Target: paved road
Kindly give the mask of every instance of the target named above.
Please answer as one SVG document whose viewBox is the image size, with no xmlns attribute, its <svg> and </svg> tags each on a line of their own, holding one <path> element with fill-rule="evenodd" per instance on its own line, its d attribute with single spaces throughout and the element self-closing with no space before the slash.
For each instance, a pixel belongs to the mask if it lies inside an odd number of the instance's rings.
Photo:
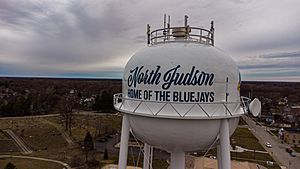
<svg viewBox="0 0 300 169">
<path fill-rule="evenodd" d="M 7 130 L 3 130 L 3 132 L 7 133 L 14 141 L 16 143 L 23 154 L 29 154 L 33 152 L 33 150 L 25 144 L 26 143 L 11 130 L 9 129 L 5 129 Z"/>
<path fill-rule="evenodd" d="M 61 114 L 49 114 L 45 115 L 35 115 L 29 116 L 13 117 L 0 117 L 0 120 L 7 120 L 20 119 L 37 118 L 55 117 L 61 116 Z M 85 115 L 100 116 L 104 116 L 112 113 L 98 113 L 94 111 L 83 111 L 79 110 L 81 111 L 74 111 L 73 115 Z"/>
<path fill-rule="evenodd" d="M 28 116 L 14 117 L 0 117 L 0 120 L 8 120 L 17 119 L 21 119 L 36 118 L 40 118 L 49 117 L 53 117 L 60 116 L 60 114 L 49 114 L 47 115 L 38 115 Z"/>
<path fill-rule="evenodd" d="M 285 166 L 290 169 L 299 169 L 300 167 L 300 161 L 299 156 L 295 157 L 291 157 L 285 150 L 288 146 L 285 144 L 281 144 L 281 141 L 276 138 L 275 137 L 270 135 L 266 130 L 266 127 L 258 125 L 255 124 L 257 123 L 250 118 L 246 116 L 244 116 L 243 119 L 245 120 L 252 132 L 258 139 L 261 144 L 264 145 L 265 148 L 278 164 L 281 165 Z M 273 148 L 268 148 L 265 146 L 266 142 L 267 142 L 271 143 L 272 147 Z"/>
<path fill-rule="evenodd" d="M 50 162 L 57 163 L 63 166 L 67 169 L 72 169 L 68 164 L 57 160 L 43 158 L 37 157 L 27 156 L 23 156 L 7 155 L 0 155 L 0 158 L 17 158 L 28 159 L 37 160 Z"/>
</svg>

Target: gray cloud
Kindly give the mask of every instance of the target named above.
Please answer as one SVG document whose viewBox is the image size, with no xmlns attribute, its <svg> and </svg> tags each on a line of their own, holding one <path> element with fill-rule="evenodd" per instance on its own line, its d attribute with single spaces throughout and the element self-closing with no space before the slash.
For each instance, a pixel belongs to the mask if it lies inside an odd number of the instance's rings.
<svg viewBox="0 0 300 169">
<path fill-rule="evenodd" d="M 280 53 L 273 53 L 269 54 L 261 55 L 258 57 L 265 58 L 289 58 L 293 59 L 291 58 L 296 58 L 300 57 L 300 51 L 298 51 L 296 52 Z"/>
<path fill-rule="evenodd" d="M 287 68 L 291 69 L 292 68 L 299 67 L 299 63 L 273 63 L 271 64 L 264 64 L 248 65 L 243 65 L 237 66 L 241 69 L 261 69 L 278 68 L 282 69 L 283 68 Z M 299 74 L 300 76 L 300 73 Z"/>
<path fill-rule="evenodd" d="M 126 0 L 120 1 L 116 0 L 102 1 L 93 0 L 89 1 L 81 0 L 74 1 L 70 0 L 40 1 L 36 0 L 20 1 L 11 0 L 5 1 L 0 1 L 0 75 L 12 75 L 33 74 L 40 71 L 43 75 L 78 75 L 94 76 L 100 72 L 109 72 L 114 76 L 119 75 L 131 55 L 136 51 L 146 46 L 145 28 L 147 23 L 151 23 L 151 29 L 162 27 L 162 17 L 164 13 L 171 15 L 171 26 L 183 25 L 183 15 L 188 14 L 191 25 L 209 27 L 210 20 L 214 20 L 216 27 L 216 45 L 231 54 L 247 77 L 251 74 L 259 76 L 259 72 L 254 70 L 268 71 L 278 73 L 272 68 L 290 69 L 300 77 L 295 68 L 299 67 L 300 23 L 298 19 L 300 12 L 298 8 L 300 2 L 293 0 L 275 2 L 271 0 L 260 1 L 254 0 L 208 1 L 204 0 L 200 1 L 193 0 L 188 2 L 180 0 L 168 1 L 148 0 L 144 1 Z M 116 70 L 118 73 L 111 73 Z M 279 79 L 283 77 L 278 75 Z"/>
<path fill-rule="evenodd" d="M 271 34 L 267 35 L 259 35 L 259 34 L 255 36 L 247 38 L 249 40 L 247 41 L 241 42 L 239 46 L 238 44 L 237 47 L 235 47 L 237 51 L 270 51 L 274 49 L 281 49 L 288 48 L 292 47 L 296 49 L 298 45 L 299 47 L 300 45 L 300 31 L 299 29 L 296 31 L 291 31 L 289 34 L 285 35 L 276 35 L 276 33 Z M 300 28 L 300 23 L 299 26 Z"/>
</svg>

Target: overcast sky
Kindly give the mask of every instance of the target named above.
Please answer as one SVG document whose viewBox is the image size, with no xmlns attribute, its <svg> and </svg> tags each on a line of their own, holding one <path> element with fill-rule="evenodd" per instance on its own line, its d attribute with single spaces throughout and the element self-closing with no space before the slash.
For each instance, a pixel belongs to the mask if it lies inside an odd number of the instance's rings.
<svg viewBox="0 0 300 169">
<path fill-rule="evenodd" d="M 208 29 L 211 20 L 215 21 L 215 45 L 234 58 L 241 71 L 243 80 L 300 81 L 300 0 L 181 0 L 171 0 L 167 1 L 159 0 L 74 0 L 0 0 L 0 76 L 27 76 L 105 78 L 121 78 L 123 69 L 129 58 L 137 51 L 146 46 L 146 24 L 149 23 L 154 28 L 160 28 L 162 24 L 163 14 L 166 13 L 171 16 L 171 26 L 182 26 L 184 14 L 189 15 L 189 24 L 193 26 L 202 26 Z"/>
</svg>

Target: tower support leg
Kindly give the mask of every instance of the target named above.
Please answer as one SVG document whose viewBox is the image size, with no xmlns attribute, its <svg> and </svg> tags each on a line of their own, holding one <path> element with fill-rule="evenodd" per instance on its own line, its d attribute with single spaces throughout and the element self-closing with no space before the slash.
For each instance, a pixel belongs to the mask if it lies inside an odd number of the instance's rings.
<svg viewBox="0 0 300 169">
<path fill-rule="evenodd" d="M 229 131 L 229 123 L 228 119 L 224 119 L 221 121 L 220 136 L 220 145 L 222 150 L 221 151 L 221 168 L 224 169 L 231 169 L 230 152 L 230 148 Z"/>
<path fill-rule="evenodd" d="M 153 161 L 153 157 L 154 147 L 152 146 L 150 146 L 150 160 L 149 161 L 150 165 L 150 169 L 153 169 L 152 163 Z"/>
<path fill-rule="evenodd" d="M 218 169 L 223 169 L 221 168 L 222 162 L 221 150 L 222 152 L 221 147 L 219 144 L 217 147 L 217 159 L 218 165 Z"/>
<path fill-rule="evenodd" d="M 185 152 L 181 151 L 172 151 L 171 154 L 171 167 L 169 168 L 174 169 L 185 169 Z"/>
<path fill-rule="evenodd" d="M 129 115 L 125 114 L 123 115 L 122 124 L 121 138 L 120 145 L 119 160 L 118 165 L 118 169 L 126 169 L 127 165 L 128 148 L 129 134 L 129 130 L 130 128 L 128 116 Z"/>
<path fill-rule="evenodd" d="M 151 154 L 150 150 L 151 152 L 150 148 L 150 144 L 149 146 L 146 142 L 144 145 L 144 158 L 143 165 L 143 169 L 149 169 L 150 162 L 149 164 L 150 160 L 150 152 Z"/>
</svg>

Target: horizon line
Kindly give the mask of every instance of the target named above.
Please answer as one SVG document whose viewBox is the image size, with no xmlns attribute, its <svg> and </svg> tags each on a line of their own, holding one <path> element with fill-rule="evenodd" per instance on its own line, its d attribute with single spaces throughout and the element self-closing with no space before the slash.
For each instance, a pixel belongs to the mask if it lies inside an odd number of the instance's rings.
<svg viewBox="0 0 300 169">
<path fill-rule="evenodd" d="M 0 75 L 0 79 L 5 78 L 15 78 L 15 79 L 19 78 L 38 79 L 61 79 L 78 80 L 122 80 L 122 78 L 121 77 L 117 78 L 119 77 L 79 77 L 61 76 L 6 76 Z M 286 80 L 242 80 L 242 82 L 265 82 L 270 83 L 275 82 L 292 83 L 300 83 L 300 81 Z"/>
</svg>

